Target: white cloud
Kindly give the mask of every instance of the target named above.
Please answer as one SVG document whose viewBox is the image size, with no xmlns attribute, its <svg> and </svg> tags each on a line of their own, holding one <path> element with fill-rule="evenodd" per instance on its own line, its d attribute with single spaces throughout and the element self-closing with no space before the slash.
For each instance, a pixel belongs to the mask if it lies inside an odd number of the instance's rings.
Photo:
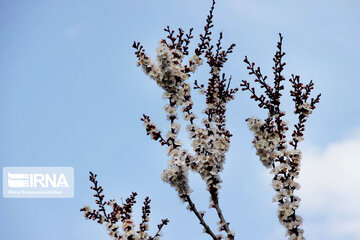
<svg viewBox="0 0 360 240">
<path fill-rule="evenodd" d="M 303 163 L 299 181 L 302 187 L 298 194 L 302 199 L 302 203 L 300 213 L 304 218 L 305 231 L 309 230 L 307 236 L 314 235 L 313 239 L 324 239 L 324 233 L 327 233 L 333 239 L 360 239 L 360 159 L 359 155 L 360 151 L 360 131 L 357 131 L 354 135 L 343 140 L 330 145 L 323 151 L 320 151 L 314 147 L 308 148 L 303 151 Z"/>
</svg>

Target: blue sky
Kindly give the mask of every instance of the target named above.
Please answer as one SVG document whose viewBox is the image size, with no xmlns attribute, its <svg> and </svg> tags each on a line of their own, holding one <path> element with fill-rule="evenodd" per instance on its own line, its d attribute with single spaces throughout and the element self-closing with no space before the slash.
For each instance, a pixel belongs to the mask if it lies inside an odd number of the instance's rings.
<svg viewBox="0 0 360 240">
<path fill-rule="evenodd" d="M 140 216 L 141 202 L 147 195 L 152 198 L 152 225 L 157 224 L 161 218 L 168 217 L 171 221 L 164 231 L 164 239 L 205 239 L 198 222 L 178 199 L 174 190 L 160 180 L 160 174 L 167 164 L 165 150 L 147 136 L 139 119 L 143 113 L 149 114 L 164 131 L 167 127 L 160 90 L 137 66 L 131 45 L 134 40 L 141 42 L 153 57 L 159 40 L 165 36 L 162 30 L 165 26 L 189 28 L 194 26 L 196 37 L 201 31 L 211 1 L 166 1 L 160 0 L 48 1 L 0 1 L 0 166 L 70 166 L 75 168 L 75 197 L 71 199 L 10 199 L 0 198 L 0 238 L 7 240 L 30 239 L 107 239 L 106 232 L 103 226 L 84 220 L 79 210 L 85 203 L 93 204 L 87 176 L 89 169 L 97 173 L 108 198 L 125 199 L 133 190 L 139 193 L 135 216 Z M 225 45 L 234 42 L 238 45 L 225 68 L 226 72 L 232 75 L 234 84 L 238 85 L 242 79 L 249 79 L 242 59 L 246 55 L 262 67 L 263 71 L 271 75 L 272 58 L 279 32 L 283 33 L 287 77 L 293 73 L 301 75 L 305 82 L 314 79 L 316 91 L 323 94 L 318 108 L 308 121 L 304 150 L 302 185 L 303 202 L 300 208 L 304 219 L 305 236 L 309 239 L 350 240 L 360 239 L 360 211 L 358 205 L 360 194 L 355 191 L 360 183 L 356 169 L 360 168 L 358 153 L 360 146 L 360 102 L 357 97 L 360 90 L 358 71 L 360 50 L 359 1 L 285 1 L 275 0 L 251 1 L 219 0 L 215 10 L 215 35 L 223 30 Z M 221 199 L 225 214 L 239 239 L 286 239 L 276 217 L 276 205 L 270 201 L 273 195 L 268 174 L 255 155 L 251 143 L 252 137 L 244 121 L 247 117 L 264 115 L 250 99 L 247 93 L 239 92 L 235 101 L 230 104 L 228 113 L 229 127 L 234 135 L 224 172 Z M 208 197 L 198 176 L 191 175 L 194 200 L 200 208 L 206 210 Z M 204 65 L 192 80 L 206 81 L 208 68 Z M 284 95 L 284 109 L 290 114 L 292 104 L 289 97 Z M 215 215 L 209 213 L 209 222 L 215 223 Z M 197 97 L 195 103 L 201 105 L 202 98 Z"/>
</svg>

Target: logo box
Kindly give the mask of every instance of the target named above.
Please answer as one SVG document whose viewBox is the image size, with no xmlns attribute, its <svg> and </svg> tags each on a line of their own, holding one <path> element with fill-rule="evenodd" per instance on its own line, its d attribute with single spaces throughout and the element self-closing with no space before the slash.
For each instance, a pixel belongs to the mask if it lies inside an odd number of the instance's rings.
<svg viewBox="0 0 360 240">
<path fill-rule="evenodd" d="M 6 198 L 72 198 L 74 195 L 74 169 L 71 167 L 3 167 L 3 197 Z"/>
</svg>

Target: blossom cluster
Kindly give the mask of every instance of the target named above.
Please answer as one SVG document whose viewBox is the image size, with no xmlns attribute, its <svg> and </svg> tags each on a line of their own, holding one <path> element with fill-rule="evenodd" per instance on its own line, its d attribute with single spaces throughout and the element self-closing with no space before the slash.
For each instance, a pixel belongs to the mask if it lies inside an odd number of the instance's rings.
<svg viewBox="0 0 360 240">
<path fill-rule="evenodd" d="M 259 67 L 255 69 L 255 63 L 250 63 L 246 56 L 244 62 L 248 65 L 249 75 L 255 75 L 255 81 L 264 89 L 265 95 L 258 95 L 248 82 L 244 80 L 241 85 L 243 91 L 248 91 L 252 93 L 251 98 L 258 102 L 258 106 L 268 110 L 268 117 L 263 121 L 255 117 L 246 119 L 249 128 L 254 134 L 253 144 L 262 164 L 273 174 L 272 186 L 276 193 L 272 200 L 278 203 L 278 218 L 280 222 L 287 230 L 286 235 L 289 236 L 289 240 L 301 240 L 305 239 L 303 233 L 301 216 L 296 214 L 301 199 L 293 193 L 300 188 L 300 184 L 294 180 L 299 176 L 301 161 L 301 151 L 297 148 L 299 142 L 303 140 L 305 127 L 304 123 L 315 108 L 315 104 L 319 102 L 320 94 L 309 101 L 309 97 L 314 85 L 312 81 L 305 85 L 300 82 L 300 77 L 293 75 L 290 79 L 293 88 L 290 92 L 295 104 L 295 108 L 294 113 L 298 115 L 298 123 L 294 125 L 295 129 L 292 134 L 292 139 L 288 142 L 292 148 L 287 145 L 286 133 L 289 128 L 287 122 L 281 117 L 285 116 L 285 112 L 280 110 L 280 102 L 281 92 L 284 88 L 282 83 L 285 79 L 282 74 L 282 70 L 286 63 L 281 61 L 285 54 L 282 50 L 282 37 L 280 34 L 280 39 L 274 59 L 275 65 L 273 68 L 274 72 L 274 86 L 271 86 L 266 82 L 267 76 L 263 76 Z"/>
<path fill-rule="evenodd" d="M 211 44 L 211 33 L 213 13 L 215 1 L 214 0 L 204 28 L 205 33 L 200 35 L 200 42 L 194 51 L 194 55 L 187 60 L 184 59 L 189 53 L 188 45 L 192 37 L 192 28 L 187 35 L 180 28 L 177 35 L 168 27 L 163 30 L 168 33 L 166 39 L 161 40 L 156 52 L 156 62 L 149 57 L 140 43 L 134 42 L 133 46 L 136 50 L 135 54 L 138 58 L 137 65 L 142 67 L 145 73 L 152 79 L 164 90 L 163 97 L 167 103 L 164 107 L 169 125 L 169 131 L 163 136 L 155 123 L 151 121 L 149 116 L 143 115 L 142 119 L 148 136 L 162 144 L 167 146 L 166 152 L 169 157 L 168 166 L 161 174 L 163 180 L 171 185 L 177 192 L 181 200 L 189 204 L 189 209 L 195 213 L 204 227 L 205 231 L 215 239 L 217 238 L 205 225 L 201 216 L 190 203 L 191 190 L 188 179 L 189 169 L 199 174 L 205 183 L 210 194 L 210 207 L 216 209 L 219 216 L 222 228 L 227 234 L 228 239 L 234 239 L 234 233 L 230 231 L 219 206 L 218 193 L 222 181 L 220 176 L 225 160 L 225 155 L 229 148 L 231 135 L 226 126 L 226 117 L 227 103 L 234 99 L 234 95 L 239 90 L 230 88 L 231 79 L 220 72 L 236 44 L 232 44 L 227 50 L 222 50 L 222 32 L 215 46 Z M 193 112 L 193 103 L 191 95 L 191 85 L 188 80 L 198 67 L 203 64 L 205 60 L 210 68 L 210 77 L 206 86 L 195 81 L 193 87 L 206 97 L 206 106 L 203 112 L 205 116 L 201 122 L 196 122 L 197 117 Z M 180 113 L 187 124 L 186 129 L 192 142 L 192 150 L 185 149 L 178 135 L 181 127 L 179 120 Z"/>
<path fill-rule="evenodd" d="M 146 197 L 142 209 L 141 224 L 140 222 L 138 231 L 135 228 L 135 224 L 132 218 L 132 206 L 136 203 L 135 198 L 137 193 L 133 192 L 125 201 L 123 204 L 119 204 L 114 200 L 104 201 L 104 194 L 102 194 L 103 190 L 102 186 L 99 186 L 96 179 L 97 175 L 90 172 L 89 180 L 94 184 L 91 189 L 95 191 L 94 197 L 98 209 L 93 209 L 86 205 L 79 211 L 84 212 L 84 218 L 91 220 L 95 220 L 100 224 L 106 223 L 106 229 L 111 239 L 118 240 L 159 240 L 162 228 L 168 223 L 168 219 L 163 219 L 161 223 L 158 226 L 158 230 L 153 237 L 148 234 L 149 227 L 150 203 L 151 201 L 149 197 Z M 107 214 L 107 208 L 109 208 L 113 211 Z"/>
<path fill-rule="evenodd" d="M 203 228 L 203 232 L 207 234 L 214 240 L 235 240 L 235 233 L 231 231 L 220 207 L 219 192 L 222 182 L 221 175 L 226 159 L 226 154 L 229 149 L 232 135 L 228 129 L 226 116 L 228 103 L 233 100 L 239 88 L 230 88 L 232 78 L 223 73 L 223 68 L 236 44 L 231 44 L 227 49 L 223 49 L 222 42 L 223 34 L 221 33 L 216 43 L 212 42 L 213 15 L 215 0 L 213 0 L 204 28 L 204 32 L 192 54 L 190 54 L 189 45 L 193 36 L 193 28 L 187 34 L 180 28 L 176 31 L 167 26 L 164 30 L 167 36 L 158 43 L 155 61 L 146 53 L 144 47 L 138 42 L 133 43 L 138 66 L 163 90 L 164 107 L 166 118 L 169 122 L 168 129 L 164 135 L 148 115 L 143 114 L 142 121 L 146 130 L 146 134 L 166 148 L 166 153 L 169 158 L 167 167 L 161 174 L 162 180 L 174 188 L 180 199 L 198 219 Z M 300 184 L 296 181 L 300 173 L 302 152 L 298 148 L 298 143 L 304 140 L 305 123 L 320 99 L 320 94 L 314 98 L 310 98 L 314 83 L 303 84 L 298 75 L 292 75 L 289 81 L 292 85 L 291 96 L 295 104 L 294 111 L 298 119 L 290 138 L 288 122 L 284 120 L 285 113 L 280 107 L 285 78 L 282 74 L 286 63 L 282 61 L 285 54 L 282 50 L 282 38 L 281 33 L 274 59 L 274 83 L 269 84 L 259 68 L 245 56 L 244 60 L 250 75 L 255 76 L 254 80 L 265 93 L 259 95 L 246 79 L 240 85 L 243 91 L 248 91 L 259 107 L 267 110 L 267 116 L 264 120 L 254 117 L 246 119 L 248 127 L 254 134 L 253 144 L 260 161 L 273 174 L 272 187 L 275 192 L 273 200 L 278 206 L 278 219 L 285 228 L 289 240 L 303 240 L 302 218 L 296 213 L 301 200 L 294 192 L 300 188 Z M 158 226 L 158 230 L 153 237 L 148 234 L 150 209 L 150 199 L 146 197 L 142 211 L 141 222 L 137 230 L 132 217 L 132 208 L 135 203 L 136 193 L 132 193 L 121 205 L 114 200 L 104 201 L 103 188 L 99 186 L 95 175 L 90 172 L 90 180 L 93 184 L 94 195 L 97 209 L 92 209 L 87 205 L 82 208 L 85 218 L 93 220 L 105 225 L 111 239 L 144 240 L 158 240 L 163 226 L 169 222 L 165 218 Z M 209 193 L 209 207 L 215 210 L 219 219 L 217 233 L 206 223 L 204 211 L 198 210 L 191 197 L 192 191 L 188 176 L 191 171 L 199 175 L 204 182 Z M 192 89 L 198 91 L 206 100 L 201 119 L 193 112 Z M 189 80 L 200 66 L 205 63 L 209 66 L 209 78 L 204 84 L 195 80 L 192 84 Z M 191 149 L 185 148 L 180 138 L 181 122 L 185 122 L 185 129 L 189 136 L 191 143 Z M 107 213 L 109 207 L 111 212 Z"/>
</svg>

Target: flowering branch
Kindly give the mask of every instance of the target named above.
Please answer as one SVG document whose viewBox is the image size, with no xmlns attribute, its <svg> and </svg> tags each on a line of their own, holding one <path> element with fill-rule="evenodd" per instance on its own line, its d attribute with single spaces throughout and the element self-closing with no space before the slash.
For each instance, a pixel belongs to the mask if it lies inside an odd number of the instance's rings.
<svg viewBox="0 0 360 240">
<path fill-rule="evenodd" d="M 235 236 L 224 216 L 219 203 L 219 192 L 222 182 L 220 174 L 223 170 L 232 135 L 226 124 L 227 104 L 235 98 L 238 88 L 231 88 L 231 78 L 223 72 L 223 68 L 236 44 L 232 44 L 224 49 L 222 43 L 223 35 L 222 31 L 214 44 L 211 40 L 215 1 L 213 0 L 204 28 L 204 33 L 200 35 L 199 43 L 190 57 L 189 45 L 193 38 L 193 27 L 186 34 L 183 29 L 173 30 L 168 26 L 164 30 L 166 37 L 161 40 L 156 51 L 156 59 L 152 60 L 147 54 L 140 42 L 134 42 L 132 46 L 135 50 L 138 65 L 163 91 L 162 97 L 166 102 L 164 108 L 170 129 L 164 134 L 145 113 L 141 119 L 145 127 L 146 134 L 166 148 L 166 152 L 169 158 L 167 167 L 161 174 L 162 180 L 174 188 L 182 202 L 187 204 L 187 209 L 194 213 L 205 232 L 214 240 L 234 240 Z M 300 174 L 301 152 L 298 148 L 298 143 L 304 140 L 305 123 L 320 100 L 321 93 L 312 99 L 310 96 L 315 84 L 311 81 L 307 84 L 302 83 L 299 76 L 293 74 L 289 80 L 292 86 L 290 92 L 298 120 L 291 135 L 291 139 L 287 140 L 288 123 L 284 119 L 285 113 L 280 107 L 285 78 L 283 74 L 285 63 L 282 58 L 286 55 L 282 48 L 283 38 L 280 33 L 273 65 L 274 82 L 270 83 L 258 67 L 245 56 L 244 62 L 247 66 L 248 73 L 254 77 L 253 81 L 260 86 L 261 94 L 245 79 L 240 85 L 243 91 L 248 91 L 259 107 L 267 111 L 267 117 L 263 120 L 254 117 L 246 119 L 249 128 L 254 134 L 253 144 L 261 162 L 273 175 L 272 186 L 276 193 L 272 200 L 278 204 L 278 219 L 285 228 L 290 240 L 303 240 L 302 218 L 296 214 L 301 199 L 293 193 L 301 186 L 295 179 Z M 84 213 L 85 218 L 95 220 L 101 224 L 105 222 L 108 233 L 113 239 L 142 240 L 158 240 L 162 229 L 169 221 L 164 218 L 158 226 L 158 230 L 153 237 L 147 234 L 150 211 L 150 199 L 145 197 L 141 219 L 137 232 L 132 217 L 132 208 L 135 203 L 136 193 L 132 193 L 123 204 L 119 204 L 114 200 L 104 201 L 103 188 L 99 186 L 95 175 L 90 172 L 91 189 L 95 191 L 94 195 L 97 209 L 93 210 L 87 205 L 81 209 Z M 206 212 L 198 211 L 191 197 L 191 189 L 188 176 L 190 170 L 198 174 L 206 185 L 206 189 L 209 193 L 209 207 L 215 210 L 219 219 L 217 232 L 210 228 L 204 217 Z M 192 88 L 198 91 L 204 98 L 206 105 L 203 111 L 204 116 L 199 123 L 193 111 Z M 210 75 L 205 84 L 195 80 L 192 87 L 188 80 L 205 61 L 208 66 Z M 179 138 L 180 127 L 180 115 L 185 122 L 191 143 L 192 149 L 186 149 Z M 122 234 L 118 225 L 119 220 L 122 224 Z"/>
<path fill-rule="evenodd" d="M 314 87 L 314 83 L 310 80 L 309 84 L 305 85 L 300 82 L 300 76 L 296 76 L 292 75 L 291 79 L 289 80 L 292 84 L 293 90 L 289 91 L 292 97 L 295 104 L 295 111 L 294 113 L 298 115 L 298 123 L 294 125 L 295 130 L 293 132 L 292 136 L 292 140 L 290 143 L 296 150 L 297 148 L 298 142 L 303 140 L 303 133 L 305 129 L 305 123 L 308 117 L 312 112 L 313 109 L 315 109 L 315 105 L 320 101 L 321 94 L 317 95 L 316 98 L 311 99 L 310 103 L 307 101 L 311 93 L 311 91 Z"/>
<path fill-rule="evenodd" d="M 166 39 L 161 40 L 157 52 L 156 63 L 147 56 L 143 47 L 140 43 L 134 42 L 135 54 L 138 59 L 137 65 L 142 67 L 144 72 L 152 78 L 164 90 L 163 97 L 168 103 L 164 108 L 167 115 L 167 119 L 170 123 L 169 130 L 164 138 L 160 131 L 147 115 L 142 118 L 147 134 L 162 145 L 168 145 L 167 153 L 170 158 L 167 169 L 162 172 L 162 179 L 173 187 L 177 192 L 181 200 L 188 203 L 190 209 L 197 217 L 207 233 L 214 239 L 218 239 L 197 210 L 190 197 L 191 190 L 188 180 L 188 171 L 191 170 L 199 174 L 206 184 L 210 195 L 210 207 L 215 209 L 219 218 L 220 231 L 226 231 L 227 239 L 234 240 L 234 234 L 229 228 L 229 224 L 225 219 L 219 205 L 218 192 L 222 181 L 219 174 L 223 169 L 223 165 L 225 161 L 225 154 L 229 148 L 230 139 L 232 135 L 226 127 L 226 107 L 228 102 L 234 99 L 237 88 L 230 88 L 231 77 L 227 78 L 221 71 L 229 56 L 236 44 L 231 44 L 229 48 L 223 51 L 222 42 L 223 34 L 221 33 L 215 46 L 211 44 L 211 28 L 213 28 L 213 15 L 215 0 L 213 0 L 204 29 L 204 34 L 200 34 L 200 42 L 194 51 L 194 55 L 190 57 L 187 64 L 182 64 L 185 56 L 189 54 L 188 45 L 193 37 L 191 28 L 186 36 L 180 27 L 178 33 L 175 37 L 175 31 L 168 26 L 164 30 L 167 34 Z M 202 120 L 203 128 L 195 124 L 196 115 L 192 112 L 193 104 L 191 96 L 191 86 L 187 81 L 199 66 L 203 64 L 203 53 L 210 70 L 210 77 L 206 86 L 195 81 L 194 89 L 199 89 L 200 94 L 205 94 L 206 104 L 204 111 L 206 117 Z M 194 154 L 183 148 L 182 143 L 178 137 L 181 126 L 178 121 L 178 112 L 180 107 L 183 119 L 188 122 L 186 128 L 192 141 L 192 145 Z"/>
<path fill-rule="evenodd" d="M 106 229 L 113 240 L 133 240 L 137 239 L 146 240 L 158 240 L 160 236 L 160 232 L 164 225 L 168 225 L 169 219 L 163 219 L 161 224 L 158 225 L 158 230 L 154 237 L 149 236 L 147 232 L 150 212 L 150 198 L 146 196 L 142 210 L 142 220 L 139 226 L 139 230 L 135 232 L 135 225 L 132 219 L 132 206 L 136 203 L 135 199 L 138 193 L 134 192 L 125 200 L 125 203 L 119 204 L 114 200 L 104 201 L 104 194 L 102 194 L 103 190 L 102 186 L 99 186 L 96 179 L 97 175 L 90 172 L 90 176 L 89 179 L 92 183 L 91 189 L 95 191 L 94 197 L 96 198 L 95 202 L 98 207 L 98 210 L 92 209 L 86 204 L 80 211 L 84 212 L 85 219 L 93 220 L 97 220 L 98 223 L 102 224 L 106 221 Z M 106 214 L 106 205 L 113 210 L 108 214 Z M 119 230 L 120 228 L 118 224 L 119 220 L 122 224 L 123 234 Z"/>
<path fill-rule="evenodd" d="M 164 226 L 168 224 L 169 220 L 167 219 L 162 219 L 160 224 L 157 225 L 158 229 L 158 230 L 154 236 L 155 237 L 151 237 L 150 235 L 149 240 L 155 240 L 159 239 L 159 238 L 161 235 L 161 231 Z"/>
<path fill-rule="evenodd" d="M 304 124 L 320 99 L 320 94 L 309 102 L 308 99 L 313 88 L 313 81 L 305 85 L 300 82 L 300 77 L 292 75 L 289 81 L 292 85 L 291 95 L 295 104 L 295 109 L 294 113 L 298 115 L 299 122 L 293 126 L 295 129 L 292 134 L 292 139 L 289 143 L 293 148 L 292 150 L 288 149 L 286 137 L 286 133 L 288 129 L 288 123 L 281 118 L 286 115 L 280 108 L 281 91 L 285 89 L 282 83 L 285 79 L 282 72 L 286 63 L 281 60 L 285 54 L 282 50 L 282 42 L 283 38 L 280 33 L 280 39 L 277 45 L 277 50 L 273 59 L 274 63 L 274 83 L 273 87 L 266 82 L 267 76 L 263 76 L 259 67 L 255 69 L 255 63 L 250 63 L 246 56 L 244 62 L 248 65 L 249 75 L 255 75 L 254 82 L 259 83 L 261 88 L 265 89 L 265 95 L 257 95 L 254 90 L 247 81 L 243 80 L 241 86 L 243 91 L 248 91 L 252 94 L 251 96 L 255 101 L 259 102 L 258 106 L 268 110 L 268 117 L 263 121 L 257 118 L 249 118 L 246 120 L 249 128 L 255 135 L 253 142 L 256 152 L 264 166 L 270 169 L 274 177 L 272 181 L 272 186 L 276 193 L 272 200 L 278 203 L 278 217 L 280 222 L 287 230 L 286 234 L 290 240 L 304 240 L 303 231 L 300 227 L 302 224 L 302 218 L 295 213 L 299 206 L 300 198 L 294 194 L 294 191 L 300 188 L 300 184 L 294 180 L 298 177 L 300 171 L 301 151 L 297 149 L 298 143 L 303 140 Z"/>
</svg>

